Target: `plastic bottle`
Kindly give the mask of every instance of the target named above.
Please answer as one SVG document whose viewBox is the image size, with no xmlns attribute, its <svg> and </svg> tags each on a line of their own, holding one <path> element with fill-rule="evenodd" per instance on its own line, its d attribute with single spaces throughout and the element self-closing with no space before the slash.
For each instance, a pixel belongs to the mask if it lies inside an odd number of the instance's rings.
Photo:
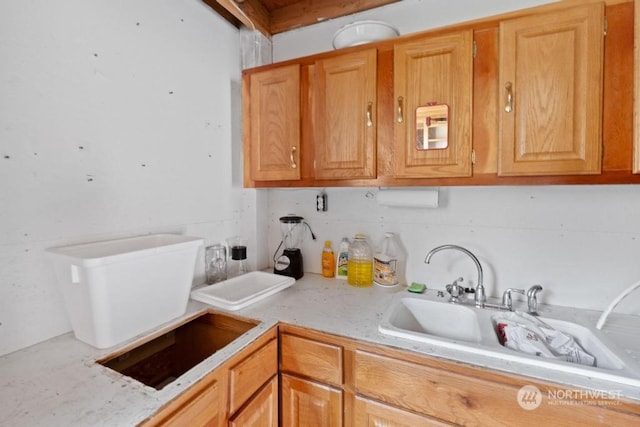
<svg viewBox="0 0 640 427">
<path fill-rule="evenodd" d="M 339 246 L 336 264 L 336 278 L 342 279 L 346 280 L 348 276 L 348 254 L 350 243 L 349 239 L 347 237 L 343 237 L 341 241 Z"/>
<path fill-rule="evenodd" d="M 334 277 L 335 269 L 335 259 L 333 251 L 331 247 L 331 240 L 326 240 L 323 248 L 321 261 L 322 267 L 322 273 L 323 277 L 331 278 Z"/>
<path fill-rule="evenodd" d="M 373 252 L 371 247 L 367 241 L 365 234 L 357 234 L 353 242 L 350 244 L 348 252 L 348 283 L 353 286 L 358 287 L 367 287 L 373 285 Z"/>
<path fill-rule="evenodd" d="M 394 286 L 404 281 L 404 251 L 395 234 L 391 232 L 386 232 L 383 239 L 374 256 L 374 282 L 379 285 L 389 287 Z"/>
</svg>

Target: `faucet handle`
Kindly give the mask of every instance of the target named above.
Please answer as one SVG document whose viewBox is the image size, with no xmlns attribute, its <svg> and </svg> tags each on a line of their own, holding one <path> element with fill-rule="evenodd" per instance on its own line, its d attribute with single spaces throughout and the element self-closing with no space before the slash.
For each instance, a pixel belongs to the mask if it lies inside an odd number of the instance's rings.
<svg viewBox="0 0 640 427">
<path fill-rule="evenodd" d="M 446 291 L 451 295 L 450 302 L 454 303 L 459 302 L 459 298 L 464 292 L 464 287 L 458 284 L 458 282 L 462 282 L 464 279 L 460 277 L 452 282 L 452 283 L 445 286 Z"/>
<path fill-rule="evenodd" d="M 458 296 L 463 293 L 464 293 L 464 287 L 458 284 L 458 282 L 463 282 L 464 278 L 460 277 L 459 278 L 455 280 L 450 284 L 446 285 L 445 288 L 449 294 L 450 293 L 453 296 Z"/>
<path fill-rule="evenodd" d="M 510 288 L 506 289 L 503 294 L 502 305 L 505 307 L 509 309 L 509 311 L 512 311 L 512 299 L 511 294 L 514 293 L 519 293 L 523 295 L 525 295 L 525 290 L 521 289 Z"/>
<path fill-rule="evenodd" d="M 528 289 L 527 293 L 528 309 L 528 313 L 532 315 L 538 315 L 537 310 L 537 293 L 543 290 L 542 285 L 534 285 Z"/>
</svg>

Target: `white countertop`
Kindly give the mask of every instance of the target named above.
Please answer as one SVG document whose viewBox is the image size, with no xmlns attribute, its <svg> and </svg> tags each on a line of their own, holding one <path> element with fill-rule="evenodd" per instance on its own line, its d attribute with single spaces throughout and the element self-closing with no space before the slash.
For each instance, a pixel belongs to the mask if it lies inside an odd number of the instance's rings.
<svg viewBox="0 0 640 427">
<path fill-rule="evenodd" d="M 186 315 L 125 344 L 104 350 L 94 348 L 75 339 L 71 332 L 0 358 L 0 425 L 23 426 L 94 426 L 135 425 L 150 416 L 166 403 L 279 322 L 284 322 L 371 343 L 381 344 L 460 362 L 550 381 L 569 386 L 616 392 L 628 399 L 640 400 L 640 387 L 514 362 L 384 335 L 378 332 L 378 322 L 396 294 L 377 287 L 355 288 L 338 279 L 325 279 L 318 275 L 308 274 L 291 287 L 246 308 L 233 312 L 238 315 L 258 320 L 260 324 L 190 370 L 161 390 L 156 390 L 98 364 L 95 361 L 152 333 L 171 328 L 174 324 L 211 307 L 191 300 Z M 625 324 L 629 342 L 640 343 L 640 316 L 612 315 L 609 322 Z M 599 312 L 581 312 L 582 317 L 597 321 Z"/>
</svg>

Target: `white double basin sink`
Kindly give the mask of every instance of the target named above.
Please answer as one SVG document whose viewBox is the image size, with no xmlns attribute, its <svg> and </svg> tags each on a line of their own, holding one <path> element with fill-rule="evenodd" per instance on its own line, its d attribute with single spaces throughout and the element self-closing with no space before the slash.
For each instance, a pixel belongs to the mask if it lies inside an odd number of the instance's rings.
<svg viewBox="0 0 640 427">
<path fill-rule="evenodd" d="M 488 308 L 475 308 L 473 301 L 463 304 L 451 304 L 446 297 L 438 296 L 436 291 L 430 290 L 421 295 L 402 292 L 396 296 L 379 323 L 379 331 L 383 334 L 480 355 L 524 363 L 533 366 L 573 373 L 629 385 L 640 386 L 640 362 L 629 355 L 639 350 L 629 350 L 627 344 L 636 342 L 636 338 L 631 337 L 627 340 L 619 334 L 608 334 L 595 328 L 595 320 L 591 326 L 589 316 L 580 316 L 577 310 L 573 310 L 572 321 L 562 320 L 565 309 L 552 306 L 544 312 L 540 319 L 551 327 L 574 337 L 578 344 L 596 359 L 596 366 L 588 366 L 527 354 L 502 346 L 496 332 L 496 323 L 505 311 Z"/>
</svg>

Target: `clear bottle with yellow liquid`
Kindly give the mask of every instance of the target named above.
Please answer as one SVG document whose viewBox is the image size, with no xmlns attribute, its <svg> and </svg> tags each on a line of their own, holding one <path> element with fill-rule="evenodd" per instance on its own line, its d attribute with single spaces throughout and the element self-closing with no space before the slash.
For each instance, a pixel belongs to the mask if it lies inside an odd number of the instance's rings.
<svg viewBox="0 0 640 427">
<path fill-rule="evenodd" d="M 350 285 L 357 287 L 368 287 L 373 285 L 373 252 L 371 247 L 367 241 L 367 236 L 363 234 L 357 234 L 353 242 L 349 245 L 348 256 L 347 278 Z"/>
</svg>

